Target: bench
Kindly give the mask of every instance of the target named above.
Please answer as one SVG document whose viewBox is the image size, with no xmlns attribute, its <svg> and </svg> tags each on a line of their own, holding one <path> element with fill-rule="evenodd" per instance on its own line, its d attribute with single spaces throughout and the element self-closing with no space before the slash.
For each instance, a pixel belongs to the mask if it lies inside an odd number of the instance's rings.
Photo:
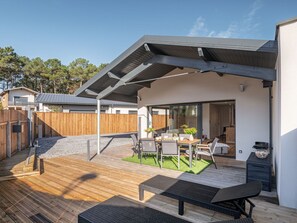
<svg viewBox="0 0 297 223">
<path fill-rule="evenodd" d="M 144 182 L 139 185 L 139 200 L 144 200 L 144 191 L 148 191 L 157 194 L 165 196 L 178 200 L 178 211 L 179 215 L 184 215 L 184 202 L 190 203 L 199 206 L 232 216 L 237 220 L 242 214 L 250 218 L 252 217 L 252 211 L 255 206 L 248 198 L 257 196 L 260 194 L 262 185 L 258 181 L 232 187 L 221 189 L 187 181 L 181 180 L 159 175 L 158 175 Z M 250 210 L 248 214 L 245 210 L 245 200 L 250 204 Z"/>
<path fill-rule="evenodd" d="M 189 223 L 189 221 L 184 220 L 180 218 L 161 212 L 152 208 L 147 207 L 143 204 L 120 196 L 115 196 L 85 211 L 78 215 L 78 223 L 127 223 L 133 222 L 140 223 L 156 223 L 160 222 L 165 223 Z M 253 220 L 249 218 L 244 218 L 244 219 L 221 221 L 216 223 L 253 223 Z"/>
</svg>

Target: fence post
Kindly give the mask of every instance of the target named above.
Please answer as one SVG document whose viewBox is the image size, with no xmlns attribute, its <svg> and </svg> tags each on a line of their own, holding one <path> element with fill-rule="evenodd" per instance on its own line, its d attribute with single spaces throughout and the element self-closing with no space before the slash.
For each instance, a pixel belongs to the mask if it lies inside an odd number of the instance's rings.
<svg viewBox="0 0 297 223">
<path fill-rule="evenodd" d="M 6 130 L 6 151 L 7 157 L 9 157 L 10 159 L 11 155 L 11 125 L 10 120 L 7 121 Z"/>
<path fill-rule="evenodd" d="M 28 108 L 27 113 L 27 125 L 28 133 L 27 138 L 28 136 L 28 142 L 29 146 L 32 146 L 32 112 L 30 108 Z"/>
<path fill-rule="evenodd" d="M 17 150 L 20 151 L 21 151 L 21 132 L 17 132 Z M 17 125 L 21 125 L 20 118 L 20 112 L 18 112 L 18 118 Z"/>
<path fill-rule="evenodd" d="M 42 125 L 38 125 L 38 137 L 39 139 L 42 138 Z"/>
</svg>

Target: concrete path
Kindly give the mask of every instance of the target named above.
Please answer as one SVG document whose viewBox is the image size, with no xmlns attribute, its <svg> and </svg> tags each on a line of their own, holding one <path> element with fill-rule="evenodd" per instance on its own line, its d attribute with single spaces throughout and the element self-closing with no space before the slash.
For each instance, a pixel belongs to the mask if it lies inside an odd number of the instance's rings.
<svg viewBox="0 0 297 223">
<path fill-rule="evenodd" d="M 83 135 L 81 136 L 55 137 L 38 139 L 38 144 L 39 146 L 37 150 L 37 155 L 41 158 L 50 158 L 64 156 L 68 155 L 77 154 L 87 153 L 87 141 L 90 140 L 91 156 L 97 152 L 97 135 Z M 101 140 L 100 145 L 101 151 L 104 151 L 109 148 L 122 146 L 125 145 L 132 145 L 132 141 L 129 134 L 117 134 L 115 135 L 109 135 L 101 136 Z"/>
</svg>

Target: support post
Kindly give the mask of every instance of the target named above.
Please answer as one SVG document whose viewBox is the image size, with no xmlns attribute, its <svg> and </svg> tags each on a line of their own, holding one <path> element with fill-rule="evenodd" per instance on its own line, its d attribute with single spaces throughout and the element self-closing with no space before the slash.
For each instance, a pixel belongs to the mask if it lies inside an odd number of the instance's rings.
<svg viewBox="0 0 297 223">
<path fill-rule="evenodd" d="M 11 155 L 11 125 L 10 121 L 7 121 L 6 130 L 6 151 L 7 157 L 9 157 L 10 159 Z"/>
<path fill-rule="evenodd" d="M 87 161 L 90 161 L 91 157 L 90 156 L 90 140 L 87 140 Z"/>
<path fill-rule="evenodd" d="M 142 121 L 140 115 L 138 118 L 138 141 L 141 137 L 141 125 L 142 127 L 141 122 Z"/>
<path fill-rule="evenodd" d="M 165 130 L 167 133 L 168 127 L 168 110 L 166 107 L 165 112 Z"/>
<path fill-rule="evenodd" d="M 97 153 L 99 156 L 100 152 L 100 107 L 101 109 L 100 103 L 100 99 L 97 99 Z"/>
</svg>

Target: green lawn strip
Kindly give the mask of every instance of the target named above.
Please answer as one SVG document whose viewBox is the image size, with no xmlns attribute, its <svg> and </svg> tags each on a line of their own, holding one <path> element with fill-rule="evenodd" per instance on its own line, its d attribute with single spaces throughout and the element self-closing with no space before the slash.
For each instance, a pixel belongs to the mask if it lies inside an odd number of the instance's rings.
<svg viewBox="0 0 297 223">
<path fill-rule="evenodd" d="M 197 161 L 193 161 L 192 169 L 189 168 L 189 158 L 181 155 L 180 160 L 180 169 L 178 169 L 178 161 L 177 157 L 163 157 L 163 168 L 167 169 L 178 170 L 184 172 L 195 174 L 199 174 L 200 173 L 209 166 L 212 162 L 207 160 L 203 160 L 203 159 Z M 158 162 L 155 155 L 145 155 L 142 159 L 142 165 L 146 165 L 153 166 L 160 168 L 160 158 L 159 158 Z M 136 163 L 140 164 L 140 160 L 137 155 L 132 156 L 134 157 L 127 157 L 122 159 L 122 160 L 134 163 Z"/>
</svg>

